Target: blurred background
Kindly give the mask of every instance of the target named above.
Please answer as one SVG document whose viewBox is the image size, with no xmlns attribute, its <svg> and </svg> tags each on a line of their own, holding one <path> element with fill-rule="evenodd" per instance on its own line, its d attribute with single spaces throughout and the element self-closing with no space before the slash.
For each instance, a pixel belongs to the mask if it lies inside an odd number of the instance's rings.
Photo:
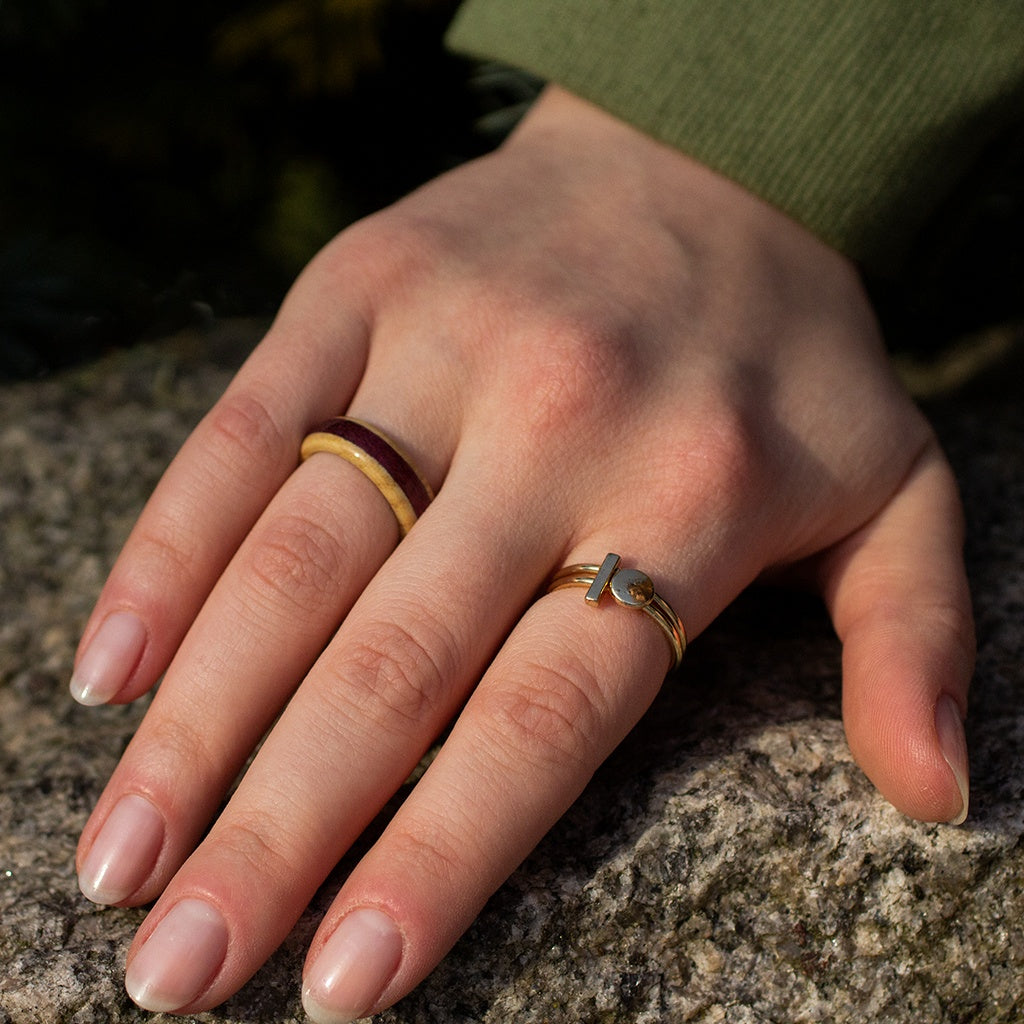
<svg viewBox="0 0 1024 1024">
<path fill-rule="evenodd" d="M 513 123 L 536 84 L 503 69 L 475 67 L 445 52 L 441 38 L 459 0 L 178 0 L 167 4 L 112 0 L 5 0 L 0 3 L 0 378 L 32 377 L 132 341 L 215 317 L 271 314 L 295 275 L 318 248 L 348 223 L 398 197 L 439 172 L 494 146 Z"/>
<path fill-rule="evenodd" d="M 459 0 L 178 0 L 166 4 L 121 0 L 0 0 L 0 379 L 33 377 L 121 345 L 215 318 L 269 315 L 307 259 L 341 228 L 444 170 L 498 144 L 539 86 L 509 69 L 474 66 L 444 51 L 442 36 Z M 995 151 L 983 175 L 944 211 L 939 230 L 923 241 L 899 289 L 875 281 L 874 294 L 895 346 L 957 338 L 986 324 L 1024 317 L 1024 131 Z"/>
</svg>

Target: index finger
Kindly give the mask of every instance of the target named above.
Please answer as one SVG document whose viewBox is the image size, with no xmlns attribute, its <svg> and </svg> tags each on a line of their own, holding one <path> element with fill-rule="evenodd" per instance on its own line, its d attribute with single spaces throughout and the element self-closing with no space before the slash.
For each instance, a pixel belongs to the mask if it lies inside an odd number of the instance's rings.
<svg viewBox="0 0 1024 1024">
<path fill-rule="evenodd" d="M 159 679 L 219 576 L 276 491 L 295 468 L 301 438 L 311 425 L 333 415 L 350 401 L 365 364 L 370 328 L 369 303 L 360 300 L 360 289 L 339 287 L 337 259 L 321 254 L 286 301 L 273 326 L 221 398 L 193 432 L 164 475 L 139 518 L 113 568 L 82 636 L 71 683 L 72 694 L 83 704 L 133 701 Z"/>
</svg>

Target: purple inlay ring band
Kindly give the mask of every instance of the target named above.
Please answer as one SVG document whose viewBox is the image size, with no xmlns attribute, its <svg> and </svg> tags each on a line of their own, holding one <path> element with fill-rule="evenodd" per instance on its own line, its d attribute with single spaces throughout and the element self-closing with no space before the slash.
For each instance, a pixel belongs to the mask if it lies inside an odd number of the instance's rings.
<svg viewBox="0 0 1024 1024">
<path fill-rule="evenodd" d="M 404 538 L 418 518 L 432 501 L 433 493 L 429 485 L 413 466 L 406 455 L 389 439 L 378 430 L 359 420 L 348 417 L 335 417 L 323 423 L 305 437 L 299 452 L 303 461 L 316 452 L 324 451 L 338 455 L 356 467 L 376 486 L 388 503 L 398 521 L 400 536 Z"/>
</svg>

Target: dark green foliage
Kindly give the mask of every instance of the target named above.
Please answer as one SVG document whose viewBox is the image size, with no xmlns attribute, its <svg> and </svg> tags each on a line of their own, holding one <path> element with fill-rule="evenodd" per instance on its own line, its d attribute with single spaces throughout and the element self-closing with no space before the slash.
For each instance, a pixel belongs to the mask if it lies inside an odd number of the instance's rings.
<svg viewBox="0 0 1024 1024">
<path fill-rule="evenodd" d="M 478 113 L 463 64 L 445 53 L 440 40 L 455 3 L 450 0 L 280 0 L 274 3 L 179 0 L 172 4 L 141 4 L 133 0 L 22 0 L 0 8 L 0 377 L 38 373 L 148 332 L 172 329 L 201 315 L 270 312 L 308 256 L 342 227 L 479 149 L 473 126 Z"/>
</svg>

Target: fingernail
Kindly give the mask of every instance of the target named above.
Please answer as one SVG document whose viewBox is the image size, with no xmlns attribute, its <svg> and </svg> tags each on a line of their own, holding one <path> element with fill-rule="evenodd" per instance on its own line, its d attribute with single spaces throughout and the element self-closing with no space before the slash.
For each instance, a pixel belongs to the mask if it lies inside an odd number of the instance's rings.
<svg viewBox="0 0 1024 1024">
<path fill-rule="evenodd" d="M 73 672 L 70 687 L 73 698 L 83 705 L 94 706 L 106 703 L 123 688 L 140 660 L 146 641 L 146 628 L 134 614 L 127 612 L 114 612 L 105 619 L 85 650 Z"/>
<path fill-rule="evenodd" d="M 368 1014 L 395 973 L 402 958 L 403 939 L 394 921 L 381 911 L 369 907 L 353 911 L 344 918 L 315 960 L 307 975 L 302 997 L 304 1011 L 317 1024 L 348 1024 Z"/>
<path fill-rule="evenodd" d="M 961 795 L 963 809 L 948 823 L 956 825 L 962 824 L 967 817 L 969 801 L 969 770 L 967 746 L 965 732 L 958 705 L 949 695 L 942 695 L 936 705 L 935 718 L 936 728 L 940 749 L 953 774 Z"/>
<path fill-rule="evenodd" d="M 138 1006 L 152 1012 L 172 1012 L 194 1002 L 207 988 L 223 962 L 228 947 L 228 928 L 220 912 L 203 900 L 185 899 L 178 903 L 160 922 L 127 968 L 125 986 L 129 995 Z"/>
<path fill-rule="evenodd" d="M 164 822 L 156 808 L 146 799 L 137 795 L 127 795 L 117 802 L 95 839 L 79 873 L 79 884 L 82 892 L 90 901 L 103 905 L 112 905 L 124 901 L 142 885 L 154 867 L 164 840 Z"/>
</svg>

